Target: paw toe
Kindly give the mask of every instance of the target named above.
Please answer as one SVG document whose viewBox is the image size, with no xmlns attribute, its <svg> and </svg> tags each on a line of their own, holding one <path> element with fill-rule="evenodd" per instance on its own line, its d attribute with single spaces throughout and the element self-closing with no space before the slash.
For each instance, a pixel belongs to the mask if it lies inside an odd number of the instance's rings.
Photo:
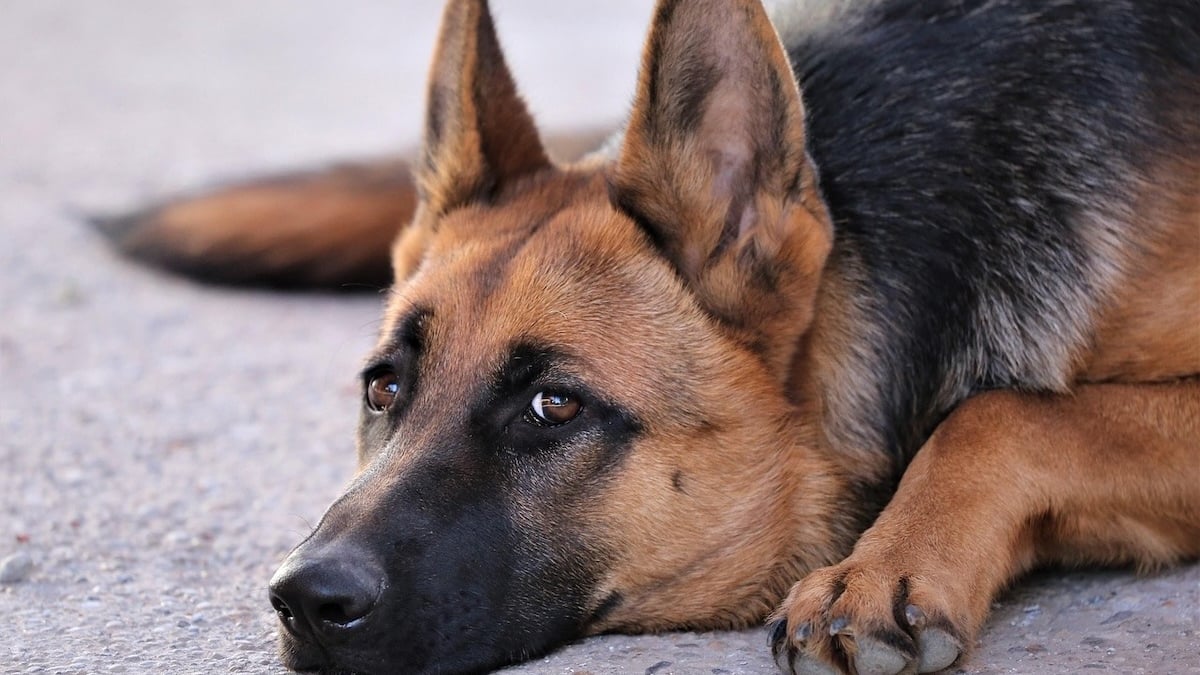
<svg viewBox="0 0 1200 675">
<path fill-rule="evenodd" d="M 795 675 L 839 675 L 839 671 L 824 662 L 810 656 L 802 655 L 796 658 L 794 662 L 794 671 Z"/>
<path fill-rule="evenodd" d="M 862 638 L 857 641 L 857 649 L 854 659 L 855 667 L 859 675 L 895 675 L 905 669 L 910 663 L 910 658 L 896 648 L 878 640 L 870 638 Z"/>
<path fill-rule="evenodd" d="M 920 643 L 918 669 L 920 673 L 936 672 L 947 668 L 958 658 L 961 651 L 961 645 L 955 637 L 943 629 L 932 627 L 924 630 L 920 637 Z"/>
</svg>

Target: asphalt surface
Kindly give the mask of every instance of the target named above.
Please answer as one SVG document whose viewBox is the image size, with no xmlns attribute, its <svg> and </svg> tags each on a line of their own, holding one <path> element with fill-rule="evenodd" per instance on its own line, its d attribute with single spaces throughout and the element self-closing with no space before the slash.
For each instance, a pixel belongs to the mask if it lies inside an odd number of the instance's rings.
<svg viewBox="0 0 1200 675">
<path fill-rule="evenodd" d="M 8 0 L 0 12 L 0 672 L 93 673 L 279 673 L 265 582 L 287 551 L 305 534 L 353 472 L 352 434 L 358 398 L 354 375 L 376 329 L 378 298 L 283 294 L 205 287 L 134 265 L 110 253 L 81 216 L 118 210 L 218 179 L 389 151 L 416 139 L 422 89 L 438 8 L 431 2 L 168 0 Z M 1200 565 L 1140 577 L 1121 571 L 1042 574 L 1003 596 L 965 673 L 1085 672 L 1200 673 Z M 632 0 L 602 3 L 496 0 L 501 37 L 538 118 L 553 128 L 616 119 L 629 99 L 648 3 Z M 515 673 L 772 673 L 763 631 L 591 639 L 511 671 Z"/>
</svg>

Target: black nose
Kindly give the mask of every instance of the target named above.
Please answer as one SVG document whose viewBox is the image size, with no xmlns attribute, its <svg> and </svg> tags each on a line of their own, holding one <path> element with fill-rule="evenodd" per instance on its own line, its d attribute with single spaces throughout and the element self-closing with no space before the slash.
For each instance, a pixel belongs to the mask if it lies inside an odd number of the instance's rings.
<svg viewBox="0 0 1200 675">
<path fill-rule="evenodd" d="M 290 556 L 274 575 L 269 585 L 270 601 L 284 626 L 302 640 L 326 643 L 349 637 L 366 623 L 366 619 L 375 607 L 384 581 L 382 571 L 367 558 L 343 551 L 334 552 L 318 557 L 302 556 L 298 550 Z"/>
</svg>

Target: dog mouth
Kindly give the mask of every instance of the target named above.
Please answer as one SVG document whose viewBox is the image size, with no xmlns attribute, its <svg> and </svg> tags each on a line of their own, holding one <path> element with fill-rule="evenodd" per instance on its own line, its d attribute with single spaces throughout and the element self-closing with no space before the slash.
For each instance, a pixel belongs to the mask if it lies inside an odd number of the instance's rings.
<svg viewBox="0 0 1200 675">
<path fill-rule="evenodd" d="M 392 649 L 373 645 L 364 651 L 362 644 L 328 647 L 321 644 L 307 641 L 281 626 L 279 633 L 279 654 L 282 665 L 290 670 L 301 673 L 316 673 L 320 675 L 381 675 L 387 673 L 404 673 L 408 675 L 466 675 L 491 672 L 508 664 L 522 661 L 536 654 L 527 651 L 507 656 L 500 652 L 465 648 L 434 654 L 416 655 L 400 647 L 400 643 L 391 642 Z"/>
<path fill-rule="evenodd" d="M 329 653 L 317 644 L 303 641 L 291 633 L 291 628 L 285 623 L 280 627 L 279 642 L 280 661 L 287 668 L 293 671 L 308 673 L 349 673 L 357 671 L 336 668 Z"/>
<path fill-rule="evenodd" d="M 287 669 L 301 673 L 316 673 L 322 675 L 367 675 L 398 672 L 418 674 L 429 672 L 445 672 L 439 668 L 430 667 L 426 664 L 405 663 L 403 659 L 388 658 L 366 639 L 367 644 L 350 639 L 343 642 L 329 641 L 325 634 L 315 638 L 297 631 L 282 617 L 278 632 L 278 649 L 280 662 Z M 350 638 L 357 635 L 351 627 L 340 635 L 335 634 L 333 638 Z M 360 619 L 357 624 L 366 625 Z"/>
</svg>

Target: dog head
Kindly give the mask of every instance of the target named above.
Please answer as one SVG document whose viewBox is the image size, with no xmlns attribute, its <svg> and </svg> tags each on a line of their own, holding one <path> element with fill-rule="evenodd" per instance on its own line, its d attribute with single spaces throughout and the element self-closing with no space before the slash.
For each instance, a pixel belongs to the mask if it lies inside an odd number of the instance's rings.
<svg viewBox="0 0 1200 675">
<path fill-rule="evenodd" d="M 431 76 L 418 214 L 394 247 L 395 280 L 377 346 L 367 360 L 359 441 L 360 474 L 274 576 L 271 597 L 281 617 L 284 661 L 296 669 L 367 672 L 471 672 L 526 658 L 568 640 L 595 632 L 743 626 L 762 619 L 804 570 L 827 561 L 845 544 L 834 518 L 843 481 L 833 463 L 814 449 L 789 377 L 809 323 L 832 232 L 804 146 L 802 104 L 782 47 L 757 0 L 663 0 L 657 9 L 629 122 L 618 154 L 563 168 L 549 162 L 504 62 L 484 0 L 452 0 L 446 11 Z"/>
</svg>

